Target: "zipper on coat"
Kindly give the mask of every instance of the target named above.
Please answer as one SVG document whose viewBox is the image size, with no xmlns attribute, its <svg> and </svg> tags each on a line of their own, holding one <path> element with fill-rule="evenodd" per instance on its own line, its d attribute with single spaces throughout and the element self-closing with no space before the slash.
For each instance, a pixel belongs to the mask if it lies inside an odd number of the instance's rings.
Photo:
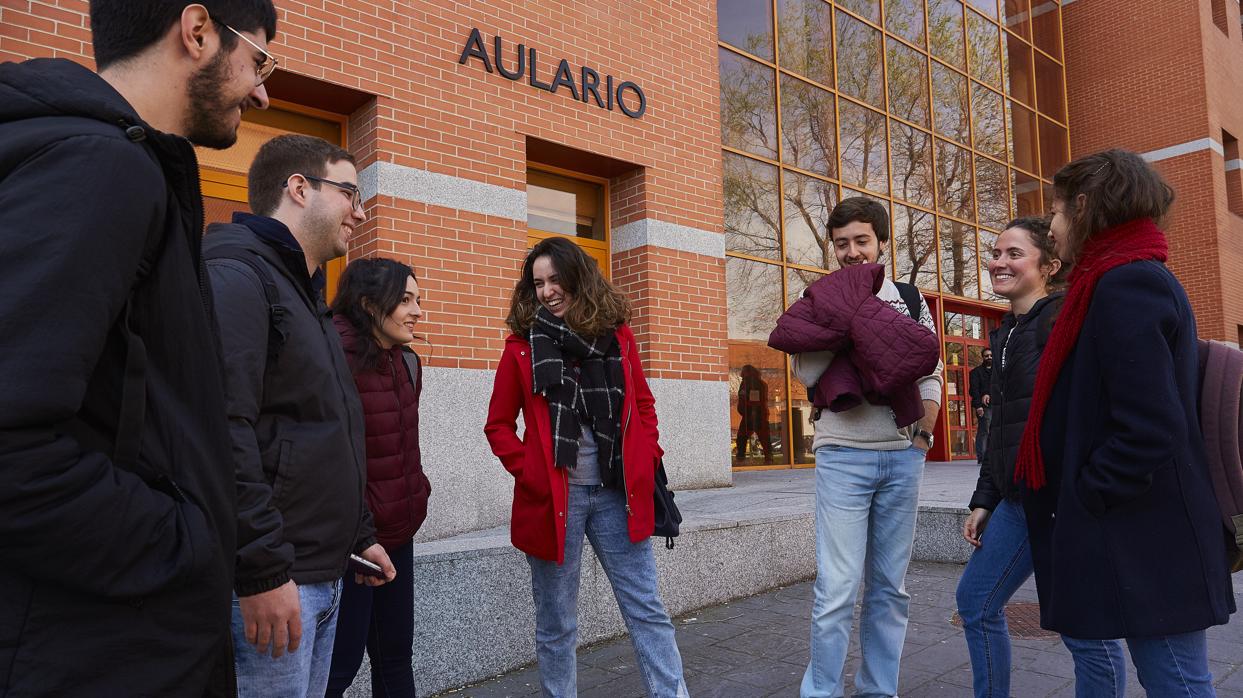
<svg viewBox="0 0 1243 698">
<path fill-rule="evenodd" d="M 622 430 L 620 443 L 614 445 L 615 448 L 622 449 L 622 464 L 620 469 L 622 490 L 625 504 L 625 509 L 628 517 L 632 515 L 632 511 L 629 502 L 630 494 L 626 486 L 625 475 L 625 469 L 626 465 L 624 455 L 624 445 L 626 432 L 630 419 L 631 411 L 627 408 Z"/>
</svg>

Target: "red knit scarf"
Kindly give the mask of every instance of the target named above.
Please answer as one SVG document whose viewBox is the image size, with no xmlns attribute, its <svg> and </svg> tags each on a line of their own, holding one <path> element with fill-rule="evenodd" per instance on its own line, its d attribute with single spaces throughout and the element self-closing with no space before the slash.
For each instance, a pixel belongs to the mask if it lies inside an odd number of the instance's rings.
<svg viewBox="0 0 1243 698">
<path fill-rule="evenodd" d="M 1040 437 L 1044 413 L 1063 364 L 1075 346 L 1089 307 L 1096 284 L 1105 273 L 1119 266 L 1142 260 L 1167 261 L 1168 245 L 1165 236 L 1152 220 L 1146 218 L 1131 221 L 1099 233 L 1086 242 L 1070 277 L 1068 292 L 1040 361 L 1027 423 L 1020 446 L 1014 477 L 1016 483 L 1024 482 L 1033 490 L 1040 490 L 1046 482 Z"/>
</svg>

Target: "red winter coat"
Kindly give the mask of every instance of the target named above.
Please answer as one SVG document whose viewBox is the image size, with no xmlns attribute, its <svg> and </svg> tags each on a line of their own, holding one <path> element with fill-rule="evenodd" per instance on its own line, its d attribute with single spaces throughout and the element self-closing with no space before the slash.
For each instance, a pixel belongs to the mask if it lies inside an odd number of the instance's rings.
<svg viewBox="0 0 1243 698">
<path fill-rule="evenodd" d="M 426 517 L 431 486 L 422 469 L 418 429 L 422 371 L 421 362 L 413 384 L 403 357 L 404 347 L 394 346 L 381 355 L 381 368 L 355 371 L 354 378 L 364 410 L 365 422 L 367 474 L 366 503 L 374 518 L 377 540 L 388 552 L 399 548 L 411 540 Z M 345 319 L 337 316 L 334 321 L 352 368 L 356 368 L 360 339 Z"/>
<path fill-rule="evenodd" d="M 515 548 L 531 555 L 560 564 L 564 562 L 565 524 L 569 490 L 568 471 L 554 466 L 549 408 L 544 396 L 534 393 L 530 343 L 520 336 L 509 336 L 498 368 L 484 431 L 495 455 L 515 479 L 510 538 Z M 637 543 L 651 536 L 654 528 L 653 493 L 656 464 L 664 453 L 658 443 L 658 429 L 653 397 L 644 377 L 634 336 L 626 324 L 616 329 L 624 372 L 622 461 L 628 510 L 629 540 Z M 521 410 L 526 430 L 521 438 L 517 434 L 516 418 Z"/>
<path fill-rule="evenodd" d="M 813 404 L 839 412 L 858 406 L 864 398 L 871 404 L 892 406 L 898 425 L 905 426 L 917 421 L 924 414 L 916 381 L 935 372 L 940 353 L 939 338 L 925 326 L 876 297 L 884 281 L 885 268 L 877 264 L 861 264 L 846 267 L 815 282 L 779 319 L 768 341 L 769 346 L 787 353 L 798 353 L 829 350 L 835 353 L 834 359 L 817 384 Z"/>
</svg>

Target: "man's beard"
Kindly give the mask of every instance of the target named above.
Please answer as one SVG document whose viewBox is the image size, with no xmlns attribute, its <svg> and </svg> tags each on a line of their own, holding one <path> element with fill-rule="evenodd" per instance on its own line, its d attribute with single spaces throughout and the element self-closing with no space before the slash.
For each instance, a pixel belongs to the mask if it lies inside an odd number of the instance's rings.
<svg viewBox="0 0 1243 698">
<path fill-rule="evenodd" d="M 221 49 L 210 62 L 191 76 L 188 85 L 187 139 L 197 145 L 215 149 L 227 149 L 237 141 L 237 129 L 226 122 L 225 117 L 233 108 L 237 108 L 241 103 L 230 105 L 223 95 L 225 87 L 229 80 L 227 52 Z"/>
</svg>

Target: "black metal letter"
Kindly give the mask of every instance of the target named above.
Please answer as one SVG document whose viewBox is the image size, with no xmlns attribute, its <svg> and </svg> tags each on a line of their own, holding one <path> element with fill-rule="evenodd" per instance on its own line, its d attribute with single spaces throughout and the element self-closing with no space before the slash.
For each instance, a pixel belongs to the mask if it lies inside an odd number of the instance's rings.
<svg viewBox="0 0 1243 698">
<path fill-rule="evenodd" d="M 619 107 L 627 116 L 636 119 L 640 118 L 644 114 L 646 107 L 646 99 L 644 94 L 640 87 L 634 83 L 629 81 L 624 81 L 617 87 L 616 98 Z M 637 110 L 632 110 L 628 107 L 623 98 L 623 91 L 630 88 L 638 98 L 639 102 Z"/>
<path fill-rule="evenodd" d="M 570 67 L 566 59 L 562 59 L 552 82 L 550 92 L 555 93 L 560 85 L 564 85 L 568 86 L 575 100 L 579 100 L 579 94 L 574 82 Z"/>
<path fill-rule="evenodd" d="M 606 79 L 607 109 L 611 111 L 614 109 L 613 102 L 614 98 L 613 77 L 607 74 Z"/>
<path fill-rule="evenodd" d="M 582 100 L 587 104 L 589 94 L 593 97 L 597 106 L 603 108 L 604 104 L 597 89 L 599 84 L 599 76 L 594 70 L 589 67 L 584 66 L 582 69 Z"/>
<path fill-rule="evenodd" d="M 504 68 L 502 54 L 502 40 L 499 34 L 494 37 L 494 54 L 497 71 L 504 77 L 511 80 L 516 81 L 521 79 L 525 73 L 526 55 L 526 50 L 524 45 L 518 44 L 516 49 L 517 63 L 517 68 L 516 72 L 511 72 Z"/>
<path fill-rule="evenodd" d="M 479 30 L 475 27 L 469 37 L 459 58 L 459 64 L 465 64 L 471 56 L 481 59 L 488 73 L 494 72 L 492 66 Z"/>
<path fill-rule="evenodd" d="M 547 91 L 552 91 L 551 86 L 547 84 L 539 82 L 536 75 L 537 59 L 537 50 L 533 47 L 529 49 L 529 84 L 534 87 Z"/>
</svg>

